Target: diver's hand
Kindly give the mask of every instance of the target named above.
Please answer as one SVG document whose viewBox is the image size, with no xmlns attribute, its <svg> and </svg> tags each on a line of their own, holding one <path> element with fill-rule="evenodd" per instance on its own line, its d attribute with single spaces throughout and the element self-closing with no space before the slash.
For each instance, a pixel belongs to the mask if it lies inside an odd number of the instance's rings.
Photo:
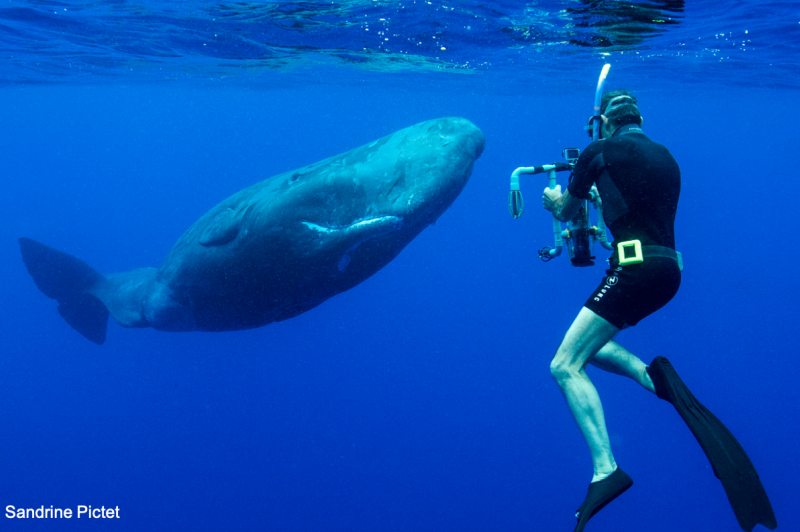
<svg viewBox="0 0 800 532">
<path fill-rule="evenodd" d="M 551 212 L 555 212 L 556 206 L 556 202 L 560 199 L 562 195 L 561 190 L 561 185 L 557 185 L 555 189 L 545 188 L 543 194 L 543 205 L 545 209 Z"/>
<path fill-rule="evenodd" d="M 596 203 L 600 202 L 598 203 L 602 204 L 602 201 L 600 197 L 599 192 L 596 186 L 597 185 L 592 185 L 590 192 L 591 200 L 591 202 Z"/>
<path fill-rule="evenodd" d="M 545 189 L 543 195 L 543 204 L 545 209 L 553 213 L 554 217 L 560 221 L 565 222 L 571 219 L 579 210 L 583 201 L 570 195 L 568 188 L 562 195 L 561 188 L 558 184 L 555 189 Z"/>
</svg>

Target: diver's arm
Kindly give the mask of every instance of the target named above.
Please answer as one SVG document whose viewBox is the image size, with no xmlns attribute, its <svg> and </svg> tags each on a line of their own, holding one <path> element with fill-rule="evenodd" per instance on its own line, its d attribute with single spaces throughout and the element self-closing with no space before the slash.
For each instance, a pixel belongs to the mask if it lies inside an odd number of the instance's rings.
<svg viewBox="0 0 800 532">
<path fill-rule="evenodd" d="M 568 189 L 562 195 L 560 184 L 554 189 L 545 188 L 543 195 L 543 204 L 545 209 L 553 213 L 556 219 L 565 222 L 573 218 L 580 208 L 582 200 L 571 195 Z"/>
</svg>

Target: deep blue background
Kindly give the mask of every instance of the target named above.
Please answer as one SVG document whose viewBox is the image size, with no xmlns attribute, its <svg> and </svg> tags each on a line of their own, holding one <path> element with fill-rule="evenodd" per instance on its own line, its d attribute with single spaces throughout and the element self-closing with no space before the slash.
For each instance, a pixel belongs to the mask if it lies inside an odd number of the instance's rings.
<svg viewBox="0 0 800 532">
<path fill-rule="evenodd" d="M 572 90 L 533 86 L 511 88 L 431 76 L 418 80 L 388 74 L 345 86 L 329 84 L 252 89 L 185 85 L 4 88 L 0 145 L 0 252 L 2 352 L 0 359 L 0 506 L 120 506 L 120 521 L 3 521 L 2 529 L 237 530 L 570 530 L 591 475 L 590 455 L 548 370 L 550 357 L 603 269 L 575 269 L 564 258 L 545 265 L 536 259 L 536 249 L 551 243 L 549 215 L 538 206 L 544 179 L 522 178 L 527 210 L 519 221 L 505 210 L 509 175 L 515 167 L 559 161 L 562 148 L 587 144 L 582 128 L 589 113 L 594 80 Z M 449 211 L 376 276 L 297 318 L 256 330 L 232 333 L 171 333 L 124 329 L 110 321 L 107 343 L 99 348 L 70 329 L 28 277 L 15 239 L 26 235 L 73 254 L 105 273 L 158 265 L 182 232 L 218 201 L 258 180 L 340 153 L 422 120 L 450 115 L 467 117 L 483 129 L 488 142 L 468 185 Z M 737 436 L 758 468 L 783 530 L 798 530 L 794 496 L 799 493 L 797 327 L 797 203 L 796 92 L 662 87 L 661 80 L 613 78 L 609 86 L 637 89 L 648 136 L 667 145 L 682 166 L 683 186 L 676 233 L 686 266 L 682 288 L 673 303 L 617 338 L 646 361 L 667 355 L 694 392 Z M 672 408 L 623 378 L 589 370 L 601 393 L 617 460 L 635 480 L 635 487 L 591 521 L 589 530 L 712 531 L 739 529 L 724 493 L 698 445 Z"/>
</svg>

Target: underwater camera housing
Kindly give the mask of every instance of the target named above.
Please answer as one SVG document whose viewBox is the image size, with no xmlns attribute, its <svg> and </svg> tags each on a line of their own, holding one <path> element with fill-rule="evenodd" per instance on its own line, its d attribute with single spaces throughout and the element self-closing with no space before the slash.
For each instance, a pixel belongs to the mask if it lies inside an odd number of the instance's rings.
<svg viewBox="0 0 800 532">
<path fill-rule="evenodd" d="M 585 200 L 582 204 L 575 216 L 567 223 L 567 235 L 565 239 L 567 243 L 570 260 L 573 266 L 580 267 L 593 266 L 595 257 L 592 253 L 592 238 L 597 234 L 597 228 L 590 225 L 589 200 Z M 581 151 L 577 148 L 566 148 L 562 150 L 562 155 L 574 169 Z M 573 176 L 571 172 L 569 180 L 571 183 Z"/>
<path fill-rule="evenodd" d="M 567 243 L 570 260 L 573 266 L 582 267 L 593 266 L 595 257 L 592 253 L 593 238 L 597 232 L 597 227 L 590 226 L 589 217 L 589 201 L 585 200 L 574 217 L 567 223 L 567 235 L 565 239 Z"/>
<path fill-rule="evenodd" d="M 595 257 L 592 253 L 593 242 L 600 241 L 604 248 L 611 250 L 612 246 L 608 243 L 602 213 L 602 203 L 599 195 L 593 186 L 590 199 L 583 202 L 578 212 L 567 224 L 567 228 L 563 229 L 560 221 L 553 216 L 554 247 L 546 246 L 539 251 L 539 256 L 542 261 L 547 262 L 560 255 L 566 242 L 571 263 L 577 267 L 593 266 Z M 562 171 L 570 171 L 570 182 L 572 177 L 572 172 L 580 154 L 580 150 L 576 148 L 565 148 L 561 154 L 567 159 L 568 163 L 556 163 L 534 167 L 519 167 L 512 173 L 508 203 L 509 211 L 514 218 L 519 218 L 522 214 L 524 206 L 519 181 L 520 176 L 544 173 L 548 174 L 550 189 L 555 189 L 557 185 L 556 173 Z M 597 226 L 592 226 L 590 222 L 590 204 L 594 205 L 597 212 Z"/>
</svg>

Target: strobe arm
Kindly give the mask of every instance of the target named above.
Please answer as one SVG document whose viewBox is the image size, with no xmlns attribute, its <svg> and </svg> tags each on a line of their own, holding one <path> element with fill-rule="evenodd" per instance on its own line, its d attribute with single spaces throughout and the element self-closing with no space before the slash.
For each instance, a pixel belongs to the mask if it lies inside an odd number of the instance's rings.
<svg viewBox="0 0 800 532">
<path fill-rule="evenodd" d="M 544 173 L 548 174 L 550 189 L 555 189 L 557 185 L 556 173 L 560 171 L 572 171 L 572 165 L 565 163 L 554 163 L 554 164 L 531 167 L 522 167 L 515 169 L 511 176 L 510 189 L 508 201 L 508 206 L 510 214 L 516 219 L 521 217 L 524 207 L 524 203 L 520 188 L 520 175 L 526 174 L 530 175 Z M 563 245 L 561 222 L 553 216 L 553 227 L 555 247 L 544 252 L 549 257 L 548 260 L 561 254 Z"/>
</svg>

